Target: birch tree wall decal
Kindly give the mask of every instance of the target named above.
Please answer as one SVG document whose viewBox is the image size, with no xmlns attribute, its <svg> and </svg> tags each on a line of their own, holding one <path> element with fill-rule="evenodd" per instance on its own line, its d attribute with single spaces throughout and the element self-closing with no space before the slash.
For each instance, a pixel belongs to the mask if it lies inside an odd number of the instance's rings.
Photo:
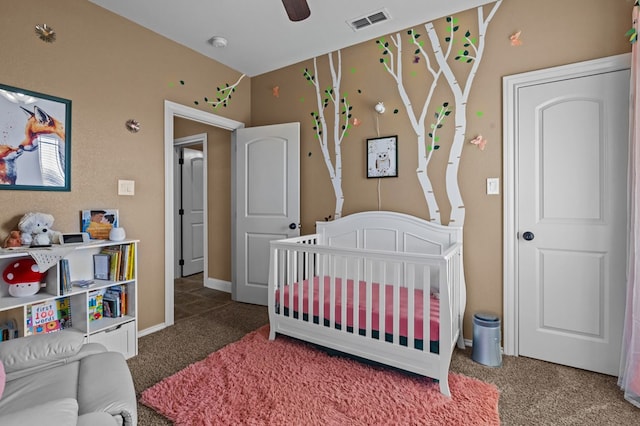
<svg viewBox="0 0 640 426">
<path fill-rule="evenodd" d="M 335 198 L 335 211 L 333 216 L 335 220 L 341 217 L 344 200 L 344 196 L 342 188 L 342 158 L 341 145 L 344 137 L 348 135 L 348 130 L 351 126 L 350 121 L 352 107 L 349 103 L 346 94 L 340 95 L 341 74 L 341 50 L 336 52 L 337 60 L 337 66 L 334 62 L 334 53 L 327 54 L 332 84 L 322 91 L 318 71 L 317 58 L 313 58 L 313 75 L 306 67 L 303 74 L 307 81 L 314 86 L 317 102 L 317 111 L 311 112 L 313 123 L 313 129 L 320 145 L 321 150 L 333 187 Z M 331 129 L 324 111 L 330 104 L 332 108 L 330 116 L 332 118 Z M 330 137 L 333 141 L 333 159 L 329 149 Z"/>
<path fill-rule="evenodd" d="M 227 82 L 224 87 L 216 87 L 217 96 L 216 101 L 209 101 L 206 97 L 204 101 L 213 106 L 214 109 L 218 108 L 221 105 L 226 108 L 229 102 L 232 97 L 232 93 L 235 92 L 236 88 L 245 76 L 243 73 L 234 84 L 230 85 Z"/>
<path fill-rule="evenodd" d="M 444 124 L 444 120 L 453 110 L 447 101 L 434 111 L 435 121 L 429 123 L 427 129 L 426 120 L 435 91 L 442 77 L 450 89 L 454 99 L 453 105 L 455 133 L 450 147 L 445 177 L 446 193 L 451 206 L 451 213 L 447 222 L 460 226 L 464 224 L 465 210 L 457 179 L 466 131 L 466 107 L 472 84 L 483 55 L 485 44 L 485 36 L 489 23 L 504 0 L 497 0 L 485 19 L 483 6 L 477 7 L 478 29 L 478 36 L 473 38 L 470 30 L 465 31 L 463 43 L 464 48 L 453 53 L 455 36 L 459 29 L 457 19 L 447 16 L 447 31 L 444 49 L 432 22 L 425 24 L 433 58 L 427 53 L 420 34 L 413 29 L 407 31 L 410 42 L 415 48 L 410 53 L 415 64 L 423 64 L 428 74 L 428 84 L 425 101 L 420 108 L 414 104 L 404 85 L 402 64 L 403 46 L 401 33 L 389 36 L 392 45 L 384 38 L 375 41 L 382 52 L 380 61 L 395 81 L 412 127 L 416 134 L 418 163 L 416 174 L 424 195 L 432 222 L 443 223 L 431 180 L 426 172 L 434 152 L 441 146 L 437 132 Z M 451 68 L 450 59 L 470 64 L 470 69 L 464 81 L 459 81 Z"/>
</svg>

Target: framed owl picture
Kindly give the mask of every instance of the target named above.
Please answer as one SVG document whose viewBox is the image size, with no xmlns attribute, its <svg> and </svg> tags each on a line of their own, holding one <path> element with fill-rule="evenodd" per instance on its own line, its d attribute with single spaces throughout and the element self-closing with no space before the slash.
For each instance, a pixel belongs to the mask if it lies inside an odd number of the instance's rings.
<svg viewBox="0 0 640 426">
<path fill-rule="evenodd" d="M 367 159 L 367 178 L 398 177 L 398 156 L 397 135 L 389 136 L 367 139 L 366 147 Z"/>
</svg>

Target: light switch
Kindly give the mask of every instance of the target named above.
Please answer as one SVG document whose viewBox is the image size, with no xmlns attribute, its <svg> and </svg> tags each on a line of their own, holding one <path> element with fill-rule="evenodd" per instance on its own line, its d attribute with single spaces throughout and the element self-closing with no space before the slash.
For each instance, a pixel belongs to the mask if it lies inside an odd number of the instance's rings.
<svg viewBox="0 0 640 426">
<path fill-rule="evenodd" d="M 118 195 L 134 195 L 135 191 L 135 181 L 129 180 L 118 180 Z"/>
<path fill-rule="evenodd" d="M 499 178 L 487 178 L 486 185 L 486 190 L 488 195 L 499 195 L 500 191 L 499 190 Z"/>
</svg>

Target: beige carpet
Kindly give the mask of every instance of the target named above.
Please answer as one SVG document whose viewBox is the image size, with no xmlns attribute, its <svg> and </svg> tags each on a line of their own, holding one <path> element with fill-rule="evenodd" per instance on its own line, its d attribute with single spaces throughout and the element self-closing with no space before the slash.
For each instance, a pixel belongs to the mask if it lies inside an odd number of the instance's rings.
<svg viewBox="0 0 640 426">
<path fill-rule="evenodd" d="M 522 357 L 503 357 L 503 367 L 495 368 L 487 367 L 470 360 L 471 351 L 456 350 L 450 370 L 497 385 L 500 392 L 499 409 L 502 425 L 640 425 L 640 410 L 625 401 L 616 383 L 616 378 L 552 364 Z M 141 338 L 139 342 L 139 355 L 128 361 L 138 395 L 145 389 L 226 345 L 269 322 L 266 307 L 229 302 L 209 311 L 180 321 L 174 326 Z M 150 425 L 171 425 L 170 421 L 139 403 L 139 424 L 143 426 Z"/>
</svg>

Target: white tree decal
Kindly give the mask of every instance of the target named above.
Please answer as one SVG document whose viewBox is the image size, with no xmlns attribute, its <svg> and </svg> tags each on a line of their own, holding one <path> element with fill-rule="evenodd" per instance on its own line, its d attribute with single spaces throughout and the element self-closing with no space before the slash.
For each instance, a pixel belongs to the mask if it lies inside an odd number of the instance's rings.
<svg viewBox="0 0 640 426">
<path fill-rule="evenodd" d="M 332 84 L 321 93 L 321 88 L 317 64 L 317 58 L 313 58 L 313 75 L 305 67 L 304 76 L 315 89 L 318 110 L 311 113 L 313 120 L 315 135 L 319 142 L 321 150 L 332 184 L 336 200 L 335 204 L 334 219 L 341 218 L 344 201 L 344 196 L 342 188 L 342 163 L 341 144 L 350 126 L 349 121 L 351 117 L 351 108 L 346 95 L 340 96 L 341 72 L 341 51 L 337 50 L 337 67 L 334 63 L 333 53 L 328 54 L 329 65 Z M 324 110 L 332 103 L 333 129 L 332 135 L 333 141 L 333 151 L 334 159 L 332 159 L 329 147 L 329 130 Z"/>
<path fill-rule="evenodd" d="M 428 132 L 425 124 L 432 99 L 440 78 L 444 77 L 454 97 L 454 113 L 455 134 L 450 148 L 445 181 L 447 195 L 451 206 L 451 214 L 448 222 L 463 226 L 465 218 L 465 209 L 457 179 L 462 151 L 466 133 L 466 105 L 474 78 L 481 61 L 485 45 L 485 35 L 489 24 L 503 0 L 498 0 L 485 19 L 483 6 L 477 7 L 478 25 L 478 35 L 476 39 L 468 29 L 464 36 L 464 48 L 456 52 L 454 60 L 472 64 L 465 81 L 460 82 L 454 74 L 448 61 L 452 55 L 455 35 L 459 29 L 456 18 L 446 17 L 448 23 L 445 50 L 441 45 L 440 40 L 432 23 L 424 24 L 428 36 L 435 61 L 431 60 L 420 39 L 420 34 L 413 30 L 407 32 L 415 50 L 411 52 L 417 60 L 422 59 L 431 79 L 424 103 L 420 109 L 415 108 L 403 83 L 402 54 L 402 38 L 400 33 L 390 36 L 393 47 L 383 38 L 376 41 L 384 56 L 379 60 L 396 82 L 399 94 L 406 109 L 409 120 L 417 137 L 418 160 L 417 177 L 422 188 L 430 215 L 430 220 L 437 223 L 442 223 L 440 211 L 427 170 L 433 154 L 440 147 L 439 142 L 438 131 L 452 111 L 448 102 L 444 103 L 435 110 L 434 121 L 430 122 Z"/>
<path fill-rule="evenodd" d="M 232 97 L 232 93 L 235 92 L 236 88 L 245 76 L 243 73 L 234 84 L 230 85 L 227 82 L 224 87 L 217 87 L 216 90 L 217 94 L 216 101 L 210 101 L 205 98 L 205 100 L 208 104 L 212 105 L 214 109 L 218 108 L 221 105 L 226 108 Z"/>
</svg>

